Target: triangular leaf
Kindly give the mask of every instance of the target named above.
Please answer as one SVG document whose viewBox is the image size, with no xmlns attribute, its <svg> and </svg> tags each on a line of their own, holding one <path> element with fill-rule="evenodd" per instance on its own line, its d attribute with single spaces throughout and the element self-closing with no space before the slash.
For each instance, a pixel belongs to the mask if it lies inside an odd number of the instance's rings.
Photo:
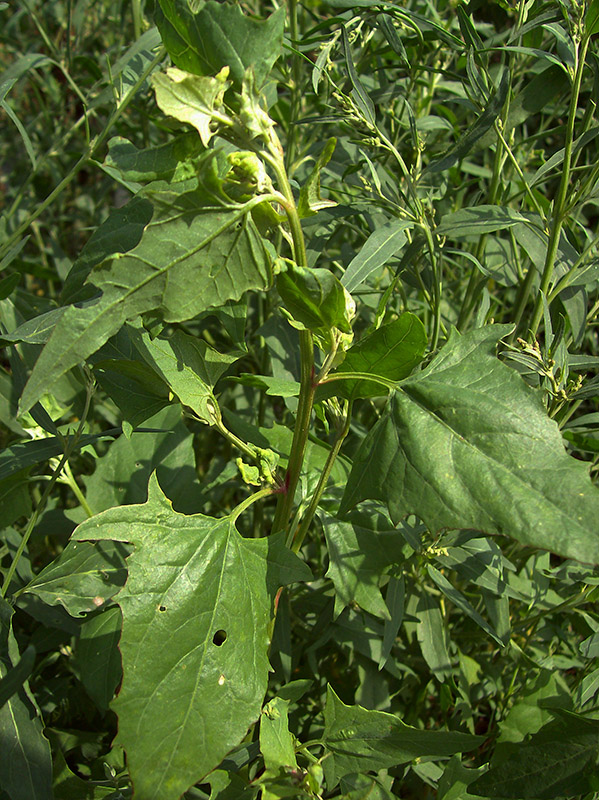
<svg viewBox="0 0 599 800">
<path fill-rule="evenodd" d="M 275 594 L 281 585 L 311 578 L 309 569 L 285 547 L 282 535 L 259 539 L 243 539 L 236 529 L 231 516 L 218 519 L 201 515 L 185 516 L 176 513 L 152 476 L 147 504 L 110 509 L 82 524 L 73 535 L 75 540 L 110 539 L 134 543 L 135 551 L 128 559 L 129 579 L 117 598 L 123 613 L 123 631 L 120 644 L 123 661 L 123 685 L 113 707 L 119 718 L 118 742 L 125 748 L 135 791 L 146 800 L 177 800 L 187 788 L 207 775 L 244 736 L 249 725 L 257 719 L 266 689 L 268 670 L 268 634 Z"/>
<path fill-rule="evenodd" d="M 380 327 L 356 343 L 346 352 L 344 360 L 340 366 L 331 376 L 349 372 L 369 373 L 393 381 L 399 381 L 407 377 L 422 359 L 426 348 L 427 340 L 425 329 L 421 321 L 412 313 L 404 313 L 398 319 Z M 331 381 L 335 393 L 347 399 L 384 395 L 389 391 L 382 384 L 364 380 L 349 380 Z"/>
<path fill-rule="evenodd" d="M 151 200 L 134 198 L 132 204 L 152 213 L 141 231 L 136 227 L 135 236 L 123 242 L 110 219 L 105 224 L 114 235 L 110 237 L 97 236 L 98 246 L 85 268 L 91 269 L 88 280 L 103 293 L 100 299 L 82 307 L 70 306 L 59 320 L 38 360 L 21 398 L 21 412 L 28 410 L 61 375 L 99 349 L 127 320 L 151 310 L 162 312 L 164 319 L 171 322 L 189 319 L 209 308 L 240 297 L 249 289 L 264 289 L 271 283 L 270 257 L 264 242 L 244 205 L 221 212 L 218 195 L 203 187 L 186 191 L 179 184 L 166 189 L 145 190 Z M 121 208 L 117 213 L 120 219 L 124 215 Z"/>
<path fill-rule="evenodd" d="M 556 423 L 548 418 L 539 392 L 528 387 L 516 372 L 494 357 L 497 340 L 509 332 L 509 325 L 480 328 L 462 336 L 453 331 L 449 341 L 427 368 L 403 383 L 390 400 L 387 412 L 365 438 L 356 457 L 342 503 L 341 513 L 363 499 L 377 499 L 387 502 L 393 521 L 413 512 L 434 532 L 442 528 L 467 528 L 510 535 L 522 543 L 548 549 L 565 556 L 599 564 L 599 491 L 590 481 L 587 466 L 567 455 Z"/>
</svg>

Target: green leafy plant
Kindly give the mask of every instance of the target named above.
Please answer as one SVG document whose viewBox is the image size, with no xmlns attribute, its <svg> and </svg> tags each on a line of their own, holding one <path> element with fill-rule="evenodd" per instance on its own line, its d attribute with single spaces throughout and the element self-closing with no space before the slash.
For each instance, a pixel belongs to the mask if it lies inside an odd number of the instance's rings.
<svg viewBox="0 0 599 800">
<path fill-rule="evenodd" d="M 0 5 L 11 35 L 1 42 L 0 103 L 19 138 L 4 145 L 0 168 L 14 159 L 28 176 L 7 186 L 0 227 L 1 394 L 0 496 L 3 502 L 0 679 L 0 798 L 11 800 L 234 798 L 535 798 L 596 797 L 599 784 L 599 622 L 595 606 L 599 581 L 598 380 L 597 132 L 597 1 L 476 4 L 331 0 L 273 9 L 207 0 L 134 0 L 129 21 L 112 2 L 99 3 L 88 21 L 85 3 Z M 74 102 L 54 139 L 45 124 L 65 97 Z M 35 89 L 31 104 L 14 90 L 19 81 Z M 89 57 L 100 46 L 107 52 L 105 69 Z"/>
</svg>

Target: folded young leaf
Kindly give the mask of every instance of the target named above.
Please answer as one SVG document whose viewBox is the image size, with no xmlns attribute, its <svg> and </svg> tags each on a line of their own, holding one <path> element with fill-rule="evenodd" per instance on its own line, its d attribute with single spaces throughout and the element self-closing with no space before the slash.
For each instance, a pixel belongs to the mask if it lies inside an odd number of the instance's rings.
<svg viewBox="0 0 599 800">
<path fill-rule="evenodd" d="M 215 131 L 211 126 L 211 122 L 217 121 L 222 108 L 224 95 L 230 84 L 227 80 L 228 67 L 223 67 L 215 77 L 197 76 L 174 67 L 163 73 L 155 73 L 152 77 L 152 83 L 155 90 L 157 104 L 164 113 L 178 120 L 193 125 L 198 132 L 203 145 L 207 147 Z"/>
<path fill-rule="evenodd" d="M 509 332 L 510 326 L 492 325 L 461 335 L 454 331 L 449 341 L 426 369 L 404 382 L 391 398 L 387 411 L 364 439 L 355 460 L 342 502 L 341 514 L 363 499 L 378 499 L 387 503 L 394 522 L 411 513 L 417 514 L 433 532 L 443 528 L 467 528 L 510 535 L 521 542 L 586 562 L 599 563 L 599 491 L 590 481 L 587 466 L 567 455 L 556 423 L 547 417 L 540 393 L 527 386 L 516 372 L 495 358 L 497 340 Z"/>
<path fill-rule="evenodd" d="M 116 598 L 123 612 L 123 631 L 120 644 L 123 661 L 123 685 L 112 707 L 119 716 L 118 741 L 127 751 L 127 760 L 135 792 L 146 800 L 177 800 L 191 785 L 205 777 L 244 736 L 250 724 L 258 718 L 268 678 L 268 633 L 275 595 L 280 586 L 311 578 L 310 569 L 285 547 L 283 534 L 260 539 L 243 539 L 236 529 L 233 517 L 186 516 L 175 513 L 152 475 L 147 504 L 110 509 L 81 524 L 73 534 L 74 541 L 105 539 L 134 543 L 135 551 L 128 559 L 128 582 Z"/>
</svg>

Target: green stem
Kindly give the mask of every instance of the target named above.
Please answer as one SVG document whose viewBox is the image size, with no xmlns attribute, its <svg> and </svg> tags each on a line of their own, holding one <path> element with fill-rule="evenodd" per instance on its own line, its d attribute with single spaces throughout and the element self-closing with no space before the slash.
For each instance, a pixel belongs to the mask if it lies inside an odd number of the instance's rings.
<svg viewBox="0 0 599 800">
<path fill-rule="evenodd" d="M 301 369 L 300 390 L 296 420 L 285 482 L 285 490 L 280 496 L 273 522 L 273 532 L 283 529 L 287 526 L 294 502 L 295 494 L 304 458 L 310 427 L 310 423 L 316 385 L 314 381 L 314 359 L 312 334 L 308 331 L 300 331 L 300 347 Z"/>
<path fill-rule="evenodd" d="M 301 523 L 295 532 L 291 545 L 293 552 L 298 553 L 301 548 L 308 530 L 311 524 L 321 498 L 329 479 L 332 469 L 341 447 L 348 433 L 350 428 L 352 404 L 350 402 L 347 409 L 345 421 L 337 436 L 329 453 L 318 483 Z"/>
<path fill-rule="evenodd" d="M 565 141 L 562 174 L 557 196 L 553 205 L 552 227 L 551 228 L 544 267 L 529 329 L 531 338 L 535 338 L 540 323 L 543 315 L 543 297 L 547 297 L 549 288 L 552 278 L 557 255 L 560 237 L 564 222 L 568 191 L 571 177 L 572 155 L 572 147 L 574 139 L 574 130 L 579 98 L 587 51 L 591 36 L 585 34 L 581 41 L 573 87 L 570 102 Z"/>
<path fill-rule="evenodd" d="M 235 522 L 242 513 L 249 507 L 256 502 L 274 493 L 272 487 L 268 487 L 259 490 L 248 497 L 233 509 L 231 516 L 232 521 Z"/>
<path fill-rule="evenodd" d="M 64 481 L 72 490 L 86 514 L 88 518 L 92 517 L 94 513 L 88 503 L 84 495 L 76 481 L 75 477 L 74 477 L 68 462 L 66 462 L 64 466 Z"/>
<path fill-rule="evenodd" d="M 297 148 L 297 127 L 296 123 L 300 115 L 301 99 L 300 89 L 301 69 L 300 60 L 297 53 L 294 48 L 291 59 L 292 80 L 290 90 L 290 111 L 287 135 L 286 162 L 287 170 L 290 170 L 295 160 Z M 289 35 L 294 47 L 298 39 L 297 4 L 297 0 L 289 0 L 288 5 Z"/>
<path fill-rule="evenodd" d="M 87 388 L 85 407 L 78 427 L 72 439 L 66 442 L 64 452 L 45 489 L 29 521 L 13 559 L 6 573 L 0 594 L 4 599 L 17 568 L 18 563 L 26 548 L 32 533 L 46 505 L 48 499 L 68 459 L 75 448 L 82 433 L 89 409 L 93 392 L 94 391 L 90 383 Z"/>
<path fill-rule="evenodd" d="M 338 373 L 331 374 L 319 381 L 322 384 L 328 383 L 339 380 L 366 380 L 374 382 L 386 387 L 388 389 L 396 389 L 398 384 L 397 383 L 374 374 L 358 372 L 340 372 Z"/>
</svg>

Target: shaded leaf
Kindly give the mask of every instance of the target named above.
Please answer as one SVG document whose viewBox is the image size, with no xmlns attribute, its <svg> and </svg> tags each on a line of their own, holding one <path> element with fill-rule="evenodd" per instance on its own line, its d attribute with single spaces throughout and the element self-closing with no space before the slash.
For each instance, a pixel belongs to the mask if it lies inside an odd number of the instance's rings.
<svg viewBox="0 0 599 800">
<path fill-rule="evenodd" d="M 446 155 L 428 165 L 426 171 L 434 173 L 448 169 L 471 152 L 476 144 L 493 125 L 501 112 L 508 95 L 510 84 L 510 72 L 505 69 L 499 87 L 480 116 Z"/>
<path fill-rule="evenodd" d="M 155 20 L 173 64 L 195 75 L 214 75 L 227 65 L 230 69 L 231 79 L 236 89 L 240 89 L 246 69 L 252 66 L 257 85 L 262 86 L 281 50 L 285 17 L 285 10 L 281 7 L 265 20 L 252 19 L 244 14 L 238 5 L 227 5 L 211 0 L 202 4 L 195 14 L 184 0 L 158 0 L 155 12 Z"/>
<path fill-rule="evenodd" d="M 389 619 L 389 612 L 380 592 L 379 585 L 380 578 L 391 565 L 401 563 L 403 559 L 404 541 L 398 532 L 394 530 L 384 514 L 372 513 L 353 514 L 351 521 L 342 521 L 326 516 L 323 521 L 329 558 L 329 565 L 326 576 L 332 580 L 335 587 L 335 617 L 347 606 L 356 603 L 375 616 Z"/>
<path fill-rule="evenodd" d="M 427 756 L 445 756 L 474 749 L 483 742 L 485 738 L 456 732 L 422 730 L 406 725 L 397 716 L 383 712 L 366 710 L 360 706 L 349 706 L 344 704 L 329 686 L 327 692 L 323 740 L 327 749 L 331 752 L 337 777 L 352 773 L 358 773 L 389 768 Z"/>
<path fill-rule="evenodd" d="M 37 709 L 23 686 L 17 693 L 12 695 L 0 709 L 0 740 L 2 744 L 2 757 L 0 761 L 0 789 L 4 790 L 12 800 L 53 800 L 51 785 L 52 766 L 49 742 L 42 734 L 43 724 Z M 8 672 L 19 660 L 19 650 L 12 631 L 12 622 L 13 610 L 9 603 L 2 598 L 0 602 L 0 678 L 5 678 Z"/>
<path fill-rule="evenodd" d="M 122 619 L 120 607 L 112 606 L 93 616 L 81 626 L 81 634 L 76 648 L 75 663 L 86 691 L 101 711 L 106 711 L 122 676 L 120 652 L 118 646 L 121 633 Z"/>
<path fill-rule="evenodd" d="M 449 341 L 425 370 L 404 382 L 391 398 L 387 411 L 366 436 L 355 459 L 342 502 L 340 514 L 364 498 L 386 501 L 395 522 L 410 512 L 418 515 L 433 532 L 443 528 L 467 528 L 510 535 L 519 541 L 587 562 L 599 562 L 599 537 L 596 524 L 599 513 L 599 490 L 591 483 L 586 465 L 567 456 L 557 424 L 548 418 L 539 392 L 528 387 L 519 376 L 495 357 L 496 342 L 510 330 L 510 326 L 489 326 L 461 335 L 454 331 Z"/>
<path fill-rule="evenodd" d="M 519 800 L 549 800 L 560 797 L 581 796 L 595 788 L 599 776 L 597 761 L 599 754 L 599 721 L 580 715 L 562 711 L 559 719 L 549 723 L 525 742 L 499 744 L 494 753 L 489 771 L 470 785 L 469 790 L 479 795 L 496 799 L 511 798 Z"/>
<path fill-rule="evenodd" d="M 233 516 L 216 519 L 202 515 L 184 516 L 175 512 L 152 476 L 147 504 L 110 509 L 80 525 L 73 535 L 74 540 L 109 539 L 134 543 L 135 550 L 128 560 L 129 580 L 116 598 L 123 612 L 123 631 L 120 644 L 123 661 L 123 685 L 113 707 L 119 717 L 118 741 L 125 749 L 135 791 L 148 800 L 177 800 L 188 787 L 205 777 L 243 737 L 249 725 L 257 719 L 266 688 L 268 671 L 268 633 L 275 594 L 281 585 L 311 577 L 308 568 L 284 546 L 283 536 L 244 540 L 236 530 Z"/>
<path fill-rule="evenodd" d="M 156 180 L 169 180 L 173 178 L 177 169 L 181 167 L 184 162 L 200 153 L 202 149 L 201 143 L 196 134 L 190 133 L 171 139 L 167 142 L 153 147 L 139 149 L 128 140 L 119 136 L 111 138 L 108 144 L 108 153 L 105 160 L 105 165 L 118 171 L 124 180 L 147 183 Z"/>
<path fill-rule="evenodd" d="M 129 550 L 120 543 L 95 543 L 71 541 L 57 558 L 40 572 L 19 594 L 34 594 L 49 605 L 61 605 L 74 617 L 81 616 L 100 607 L 122 587 L 127 577 L 125 558 Z"/>
</svg>

